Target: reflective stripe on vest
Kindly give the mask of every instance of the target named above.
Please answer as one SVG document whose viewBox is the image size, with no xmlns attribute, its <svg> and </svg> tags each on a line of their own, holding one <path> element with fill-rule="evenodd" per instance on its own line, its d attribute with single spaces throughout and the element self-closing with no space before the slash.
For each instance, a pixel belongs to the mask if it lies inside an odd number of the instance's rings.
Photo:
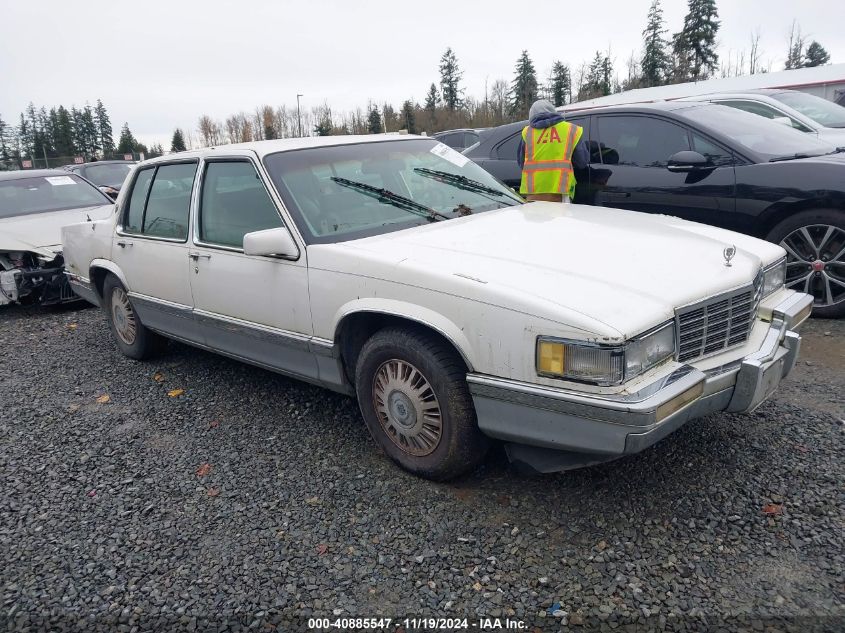
<svg viewBox="0 0 845 633">
<path fill-rule="evenodd" d="M 563 121 L 547 128 L 533 128 L 528 126 L 522 130 L 522 137 L 525 143 L 525 158 L 520 189 L 520 194 L 563 194 L 573 197 L 576 182 L 571 161 L 574 148 L 581 136 L 582 130 L 578 125 Z"/>
</svg>

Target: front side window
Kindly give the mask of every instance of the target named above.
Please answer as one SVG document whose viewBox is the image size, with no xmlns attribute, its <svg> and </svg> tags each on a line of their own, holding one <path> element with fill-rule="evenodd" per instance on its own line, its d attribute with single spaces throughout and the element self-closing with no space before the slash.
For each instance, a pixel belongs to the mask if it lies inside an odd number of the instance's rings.
<svg viewBox="0 0 845 633">
<path fill-rule="evenodd" d="M 75 175 L 76 174 L 65 174 L 13 179 L 0 181 L 0 218 L 103 205 L 114 203 L 92 185 Z"/>
<path fill-rule="evenodd" d="M 686 129 L 673 123 L 659 119 L 642 116 L 604 116 L 597 119 L 600 152 L 603 164 L 615 164 L 642 167 L 666 167 L 671 156 L 678 152 L 690 149 L 689 137 Z"/>
<path fill-rule="evenodd" d="M 693 132 L 692 135 L 693 145 L 693 149 L 707 158 L 710 163 L 718 167 L 729 166 L 734 164 L 734 158 L 730 153 L 720 147 L 697 133 Z"/>
<path fill-rule="evenodd" d="M 208 164 L 203 178 L 199 225 L 200 240 L 209 243 L 238 248 L 242 248 L 244 235 L 251 232 L 281 227 L 282 221 L 259 176 L 249 161 L 216 161 Z"/>
<path fill-rule="evenodd" d="M 440 143 L 427 139 L 408 139 L 320 147 L 270 154 L 264 161 L 273 182 L 307 243 L 330 243 L 390 232 L 519 204 L 523 201 L 483 169 L 462 155 Z"/>
<path fill-rule="evenodd" d="M 197 162 L 178 164 L 167 164 L 142 170 L 136 178 L 130 198 L 129 208 L 126 212 L 124 226 L 125 230 L 149 236 L 185 240 L 188 233 L 188 223 L 191 195 Z"/>
</svg>

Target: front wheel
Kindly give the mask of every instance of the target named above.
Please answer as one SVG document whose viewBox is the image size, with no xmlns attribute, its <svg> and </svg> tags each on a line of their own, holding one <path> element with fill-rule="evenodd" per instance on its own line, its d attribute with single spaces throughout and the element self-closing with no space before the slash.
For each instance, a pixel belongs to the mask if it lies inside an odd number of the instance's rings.
<svg viewBox="0 0 845 633">
<path fill-rule="evenodd" d="M 486 453 L 490 441 L 480 432 L 466 381 L 466 370 L 461 359 L 452 348 L 437 338 L 424 332 L 407 329 L 387 329 L 379 332 L 369 339 L 361 351 L 356 370 L 356 389 L 360 407 L 370 433 L 392 460 L 414 474 L 433 480 L 446 480 L 467 472 L 476 467 Z"/>
<path fill-rule="evenodd" d="M 146 328 L 137 316 L 125 288 L 114 275 L 109 274 L 104 281 L 103 290 L 103 304 L 113 336 L 121 352 L 128 357 L 139 360 L 151 357 L 162 350 L 166 344 L 166 339 Z"/>
<path fill-rule="evenodd" d="M 845 212 L 831 209 L 821 209 L 802 212 L 786 219 L 773 228 L 767 236 L 767 240 L 780 244 L 787 252 L 786 286 L 791 289 L 814 295 L 813 316 L 831 318 L 845 316 Z"/>
</svg>

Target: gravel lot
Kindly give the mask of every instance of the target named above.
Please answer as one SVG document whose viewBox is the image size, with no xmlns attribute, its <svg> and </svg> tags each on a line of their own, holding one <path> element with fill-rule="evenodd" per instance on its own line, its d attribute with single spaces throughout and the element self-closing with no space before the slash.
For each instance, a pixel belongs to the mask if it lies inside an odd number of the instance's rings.
<svg viewBox="0 0 845 633">
<path fill-rule="evenodd" d="M 0 630 L 304 630 L 309 616 L 466 617 L 471 630 L 481 616 L 518 618 L 530 629 L 609 630 L 845 630 L 845 465 L 845 322 L 813 321 L 806 328 L 801 364 L 776 396 L 751 416 L 716 415 L 690 424 L 648 452 L 599 467 L 547 477 L 516 473 L 498 449 L 474 475 L 450 484 L 433 484 L 406 475 L 375 450 L 353 400 L 175 343 L 164 357 L 144 364 L 122 357 L 108 336 L 103 315 L 96 309 L 33 310 L 0 308 Z"/>
</svg>

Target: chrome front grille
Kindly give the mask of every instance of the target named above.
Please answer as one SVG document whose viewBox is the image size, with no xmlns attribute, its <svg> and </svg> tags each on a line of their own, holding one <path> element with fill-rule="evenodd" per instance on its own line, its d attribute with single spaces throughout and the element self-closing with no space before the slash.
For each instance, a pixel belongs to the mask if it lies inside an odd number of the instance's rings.
<svg viewBox="0 0 845 633">
<path fill-rule="evenodd" d="M 689 361 L 705 356 L 745 343 L 748 339 L 755 320 L 762 291 L 762 274 L 758 274 L 752 285 L 681 309 L 677 311 L 678 361 Z"/>
</svg>

